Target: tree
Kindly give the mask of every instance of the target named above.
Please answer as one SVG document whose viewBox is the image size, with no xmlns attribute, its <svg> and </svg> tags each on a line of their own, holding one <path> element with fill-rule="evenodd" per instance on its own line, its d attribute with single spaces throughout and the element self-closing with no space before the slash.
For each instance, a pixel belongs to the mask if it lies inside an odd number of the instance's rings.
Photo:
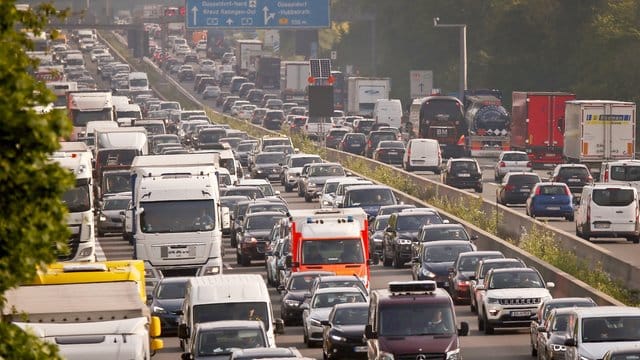
<svg viewBox="0 0 640 360">
<path fill-rule="evenodd" d="M 27 55 L 26 50 L 32 48 L 27 33 L 39 34 L 51 16 L 64 16 L 48 3 L 33 9 L 17 10 L 13 0 L 2 0 L 0 4 L 0 43 L 2 47 L 0 54 L 0 307 L 4 307 L 6 291 L 32 279 L 35 275 L 37 266 L 55 262 L 57 250 L 64 249 L 69 235 L 65 221 L 66 210 L 61 200 L 63 192 L 73 184 L 73 176 L 59 166 L 48 161 L 48 155 L 59 147 L 59 139 L 69 134 L 70 123 L 62 111 L 37 111 L 36 107 L 52 103 L 55 98 L 43 83 L 36 81 L 28 72 L 39 65 Z M 0 323 L 0 359 L 59 359 L 57 347 L 52 344 L 46 344 L 3 319 Z"/>
</svg>

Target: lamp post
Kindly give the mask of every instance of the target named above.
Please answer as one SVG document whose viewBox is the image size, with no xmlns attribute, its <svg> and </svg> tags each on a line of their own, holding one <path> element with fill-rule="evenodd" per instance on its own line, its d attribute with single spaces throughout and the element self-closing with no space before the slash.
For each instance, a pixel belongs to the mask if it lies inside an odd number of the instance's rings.
<svg viewBox="0 0 640 360">
<path fill-rule="evenodd" d="M 433 17 L 434 27 L 440 27 L 459 28 L 460 32 L 460 41 L 459 78 L 459 82 L 458 93 L 461 100 L 464 96 L 464 92 L 467 88 L 467 60 L 466 37 L 466 24 L 440 24 L 439 21 L 440 21 L 439 17 Z"/>
</svg>

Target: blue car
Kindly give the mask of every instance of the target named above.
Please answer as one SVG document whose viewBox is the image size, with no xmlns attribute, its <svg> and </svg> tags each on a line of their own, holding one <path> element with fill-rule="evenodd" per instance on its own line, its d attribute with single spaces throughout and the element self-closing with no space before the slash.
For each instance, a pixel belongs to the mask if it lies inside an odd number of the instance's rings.
<svg viewBox="0 0 640 360">
<path fill-rule="evenodd" d="M 574 221 L 574 211 L 573 198 L 569 188 L 565 183 L 551 182 L 542 182 L 535 185 L 526 201 L 526 212 L 528 216 L 534 217 L 562 217 L 569 221 Z"/>
</svg>

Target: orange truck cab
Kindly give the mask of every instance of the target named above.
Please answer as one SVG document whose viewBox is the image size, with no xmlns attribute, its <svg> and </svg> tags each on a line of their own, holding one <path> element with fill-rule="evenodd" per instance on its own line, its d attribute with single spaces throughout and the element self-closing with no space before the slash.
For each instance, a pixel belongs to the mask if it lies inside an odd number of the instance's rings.
<svg viewBox="0 0 640 360">
<path fill-rule="evenodd" d="M 333 272 L 337 275 L 357 275 L 369 288 L 370 278 L 369 244 L 367 214 L 360 208 L 335 209 L 293 210 L 290 213 L 292 246 L 290 268 L 292 272 L 321 270 Z"/>
</svg>

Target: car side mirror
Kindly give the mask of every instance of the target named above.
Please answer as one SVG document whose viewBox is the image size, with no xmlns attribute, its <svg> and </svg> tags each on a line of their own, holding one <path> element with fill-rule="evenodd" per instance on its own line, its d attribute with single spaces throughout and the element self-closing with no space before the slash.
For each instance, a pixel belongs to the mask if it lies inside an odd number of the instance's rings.
<svg viewBox="0 0 640 360">
<path fill-rule="evenodd" d="M 569 338 L 565 340 L 564 345 L 567 346 L 573 347 L 577 346 L 576 340 L 573 338 Z"/>
<path fill-rule="evenodd" d="M 469 333 L 469 325 L 468 323 L 463 321 L 463 322 L 460 323 L 460 329 L 458 329 L 458 335 L 461 336 L 467 336 Z"/>
<path fill-rule="evenodd" d="M 553 282 L 547 282 L 546 285 L 547 289 L 553 289 L 555 287 L 555 283 Z"/>
<path fill-rule="evenodd" d="M 366 339 L 376 339 L 377 337 L 377 333 L 373 331 L 372 325 L 371 324 L 367 324 L 365 327 L 364 335 Z"/>
</svg>

